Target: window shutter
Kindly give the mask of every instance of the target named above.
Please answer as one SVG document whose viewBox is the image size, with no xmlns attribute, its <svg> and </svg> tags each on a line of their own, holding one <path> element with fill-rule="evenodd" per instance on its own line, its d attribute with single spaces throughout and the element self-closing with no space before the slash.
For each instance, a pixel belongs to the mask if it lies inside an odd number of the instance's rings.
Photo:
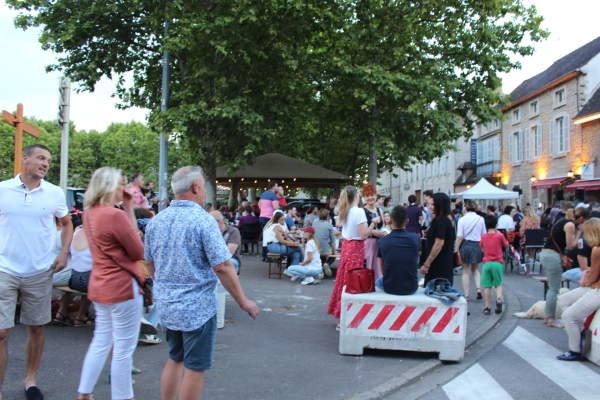
<svg viewBox="0 0 600 400">
<path fill-rule="evenodd" d="M 492 160 L 500 160 L 499 145 L 499 140 L 497 137 L 493 139 L 492 144 L 493 148 L 492 153 Z"/>
<path fill-rule="evenodd" d="M 552 119 L 549 123 L 549 149 L 550 155 L 554 155 L 554 147 L 555 143 L 554 138 L 554 122 Z"/>
<path fill-rule="evenodd" d="M 523 160 L 523 133 L 522 131 L 518 131 L 516 141 L 517 139 L 517 153 L 516 158 L 517 162 L 522 162 Z"/>
<path fill-rule="evenodd" d="M 528 127 L 525 131 L 524 142 L 524 147 L 523 145 L 525 156 L 524 154 L 524 159 L 525 161 L 529 160 L 530 156 L 530 130 Z"/>
<path fill-rule="evenodd" d="M 542 136 L 543 138 L 542 131 L 542 124 L 539 124 L 537 127 L 536 134 L 538 138 L 537 141 L 537 157 L 541 157 L 542 155 Z"/>
<path fill-rule="evenodd" d="M 447 158 L 447 174 L 451 174 L 452 172 L 451 163 L 451 159 L 449 155 Z"/>
<path fill-rule="evenodd" d="M 513 134 L 510 134 L 509 137 L 509 161 L 510 163 L 514 163 L 514 159 L 513 144 Z"/>
<path fill-rule="evenodd" d="M 477 164 L 481 164 L 483 161 L 482 162 L 483 154 L 483 143 L 477 143 Z"/>
<path fill-rule="evenodd" d="M 564 143 L 565 152 L 568 152 L 570 149 L 570 119 L 568 114 L 564 116 L 564 137 L 565 145 Z"/>
<path fill-rule="evenodd" d="M 445 161 L 443 156 L 441 159 L 440 157 L 440 175 L 444 175 L 445 173 Z"/>
</svg>

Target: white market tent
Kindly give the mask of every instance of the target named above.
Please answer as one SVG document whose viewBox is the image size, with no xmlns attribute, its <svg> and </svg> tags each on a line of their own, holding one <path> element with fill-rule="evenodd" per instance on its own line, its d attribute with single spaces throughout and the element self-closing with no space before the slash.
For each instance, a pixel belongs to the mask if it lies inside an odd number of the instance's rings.
<svg viewBox="0 0 600 400">
<path fill-rule="evenodd" d="M 473 200 L 492 200 L 511 199 L 515 199 L 519 197 L 519 193 L 517 192 L 505 190 L 496 187 L 483 178 L 479 180 L 479 182 L 471 188 L 463 192 L 454 194 L 455 197 Z"/>
</svg>

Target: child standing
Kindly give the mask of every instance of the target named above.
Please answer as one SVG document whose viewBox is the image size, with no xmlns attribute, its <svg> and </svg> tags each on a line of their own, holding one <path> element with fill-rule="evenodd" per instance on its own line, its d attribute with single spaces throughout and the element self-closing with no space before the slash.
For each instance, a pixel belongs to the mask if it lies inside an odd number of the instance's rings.
<svg viewBox="0 0 600 400">
<path fill-rule="evenodd" d="M 504 272 L 503 247 L 508 248 L 509 244 L 502 233 L 497 232 L 497 218 L 493 215 L 487 215 L 485 218 L 485 225 L 488 233 L 482 235 L 480 244 L 484 252 L 481 283 L 484 288 L 484 296 L 485 302 L 484 315 L 490 315 L 491 311 L 490 304 L 491 288 L 495 286 L 496 292 L 496 305 L 495 314 L 502 314 L 502 277 Z"/>
<path fill-rule="evenodd" d="M 307 226 L 304 231 L 302 240 L 304 244 L 304 260 L 297 265 L 292 265 L 287 268 L 288 272 L 292 275 L 291 280 L 295 281 L 299 278 L 303 279 L 301 282 L 302 285 L 315 284 L 319 284 L 322 272 L 322 266 L 320 256 L 320 247 L 318 241 L 314 240 L 315 229 L 311 226 Z"/>
</svg>

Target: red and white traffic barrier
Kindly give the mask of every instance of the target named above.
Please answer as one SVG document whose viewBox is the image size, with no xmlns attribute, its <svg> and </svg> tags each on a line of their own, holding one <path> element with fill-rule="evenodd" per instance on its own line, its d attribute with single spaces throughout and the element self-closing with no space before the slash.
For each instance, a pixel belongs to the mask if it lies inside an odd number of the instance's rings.
<svg viewBox="0 0 600 400">
<path fill-rule="evenodd" d="M 463 359 L 465 346 L 467 306 L 466 300 L 462 298 L 448 306 L 438 300 L 425 296 L 424 289 L 420 288 L 415 294 L 410 296 L 399 296 L 386 294 L 382 291 L 354 295 L 344 292 L 342 296 L 342 309 L 340 323 L 340 332 L 339 353 L 350 355 L 363 355 L 363 348 L 389 349 L 424 352 L 438 352 L 440 360 L 459 361 Z"/>
<path fill-rule="evenodd" d="M 600 366 L 600 313 L 597 309 L 589 327 L 591 333 L 592 343 L 590 352 L 584 355 L 588 360 Z"/>
</svg>

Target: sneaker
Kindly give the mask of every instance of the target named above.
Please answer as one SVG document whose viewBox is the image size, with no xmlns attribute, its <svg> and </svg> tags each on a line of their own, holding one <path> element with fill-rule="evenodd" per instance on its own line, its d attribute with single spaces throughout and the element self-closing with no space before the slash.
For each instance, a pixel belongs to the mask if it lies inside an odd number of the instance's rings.
<svg viewBox="0 0 600 400">
<path fill-rule="evenodd" d="M 291 281 L 294 282 L 298 280 L 299 278 L 300 277 L 296 275 L 292 275 L 291 277 Z"/>
<path fill-rule="evenodd" d="M 321 272 L 318 276 L 319 281 L 320 280 L 324 278 L 324 274 L 322 273 Z"/>
<path fill-rule="evenodd" d="M 288 271 L 287 267 L 285 270 L 284 268 L 283 274 L 287 276 L 292 277 L 293 275 L 289 272 Z"/>
<path fill-rule="evenodd" d="M 315 278 L 314 282 L 313 283 L 313 284 L 317 284 L 320 283 L 320 282 L 322 278 Z"/>
<path fill-rule="evenodd" d="M 584 359 L 584 358 L 581 353 L 571 352 L 573 351 L 569 351 L 565 353 L 558 356 L 557 355 L 557 359 L 564 361 L 580 361 Z"/>
<path fill-rule="evenodd" d="M 324 263 L 323 266 L 323 270 L 325 274 L 325 275 L 330 276 L 332 275 L 332 272 L 330 268 L 328 263 Z"/>
<path fill-rule="evenodd" d="M 309 276 L 309 277 L 304 278 L 301 283 L 303 285 L 307 285 L 315 282 L 315 280 L 314 278 Z"/>
</svg>

